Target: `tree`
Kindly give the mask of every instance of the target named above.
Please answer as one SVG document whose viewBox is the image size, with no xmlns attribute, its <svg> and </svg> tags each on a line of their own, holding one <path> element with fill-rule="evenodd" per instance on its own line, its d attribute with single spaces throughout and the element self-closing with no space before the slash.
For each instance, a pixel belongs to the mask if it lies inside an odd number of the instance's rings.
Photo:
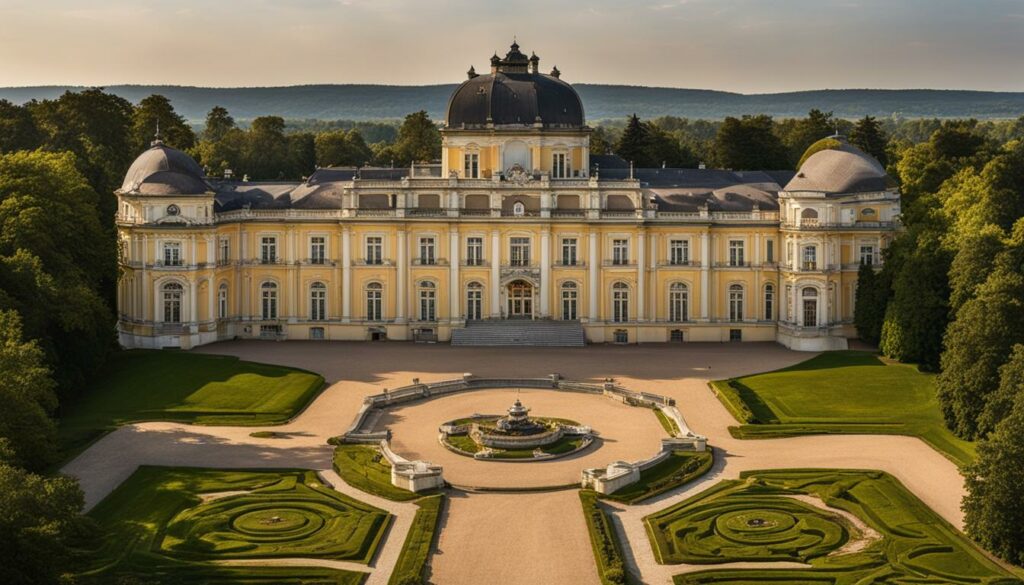
<svg viewBox="0 0 1024 585">
<path fill-rule="evenodd" d="M 593 131 L 590 138 L 590 154 L 595 155 L 604 155 L 611 154 L 613 150 L 614 140 L 609 130 L 602 126 L 598 126 Z"/>
<path fill-rule="evenodd" d="M 989 551 L 1006 561 L 1020 565 L 1024 563 L 1024 498 L 1019 497 L 1021 488 L 1024 483 L 1024 391 L 1016 395 L 1011 413 L 1000 422 L 990 436 L 979 443 L 977 461 L 964 470 L 967 493 L 962 503 L 966 532 Z"/>
<path fill-rule="evenodd" d="M 619 138 L 615 148 L 615 153 L 627 161 L 631 162 L 636 166 L 642 166 L 646 158 L 648 127 L 640 122 L 639 118 L 634 113 L 628 120 L 626 127 Z"/>
<path fill-rule="evenodd" d="M 182 150 L 192 149 L 195 143 L 195 134 L 183 117 L 176 113 L 169 100 L 163 96 L 156 93 L 141 100 L 133 112 L 131 133 L 134 152 L 141 152 L 149 147 L 155 136 L 158 128 L 160 137 L 167 145 Z"/>
<path fill-rule="evenodd" d="M 888 165 L 887 148 L 888 140 L 877 119 L 871 116 L 866 116 L 857 121 L 849 135 L 849 142 L 875 158 L 883 166 Z"/>
<path fill-rule="evenodd" d="M 100 197 L 76 168 L 76 157 L 71 153 L 20 152 L 0 156 L 0 309 L 15 309 L 21 314 L 26 339 L 38 340 L 56 377 L 62 396 L 77 391 L 113 348 L 114 319 L 104 297 L 104 285 L 117 279 L 117 253 L 113 232 L 105 228 L 101 219 Z"/>
<path fill-rule="evenodd" d="M 315 136 L 316 164 L 321 167 L 342 166 L 363 166 L 372 156 L 372 152 L 363 139 L 362 135 L 357 129 L 347 131 L 339 130 L 320 133 Z"/>
<path fill-rule="evenodd" d="M 680 142 L 675 136 L 664 131 L 652 122 L 646 123 L 647 133 L 641 166 L 647 168 L 667 167 L 672 168 L 695 168 L 698 162 L 695 155 Z"/>
<path fill-rule="evenodd" d="M 11 451 L 5 439 L 0 439 L 0 508 L 0 582 L 13 585 L 62 585 L 67 583 L 69 573 L 76 569 L 74 561 L 74 546 L 87 538 L 95 536 L 95 525 L 81 514 L 84 503 L 84 495 L 74 480 L 65 476 L 47 478 L 27 472 L 10 463 Z"/>
<path fill-rule="evenodd" d="M 945 349 L 941 357 L 941 372 L 936 379 L 937 394 L 948 426 L 959 436 L 969 440 L 984 437 L 992 428 L 981 424 L 980 418 L 988 398 L 999 386 L 999 369 L 1008 359 L 1014 345 L 1024 342 L 1024 277 L 1019 272 L 998 268 L 978 290 L 977 296 L 969 300 L 960 308 L 945 335 Z"/>
<path fill-rule="evenodd" d="M 859 268 L 855 303 L 854 320 L 857 331 L 861 339 L 873 345 L 880 343 L 882 327 L 889 296 L 889 284 L 885 274 L 878 274 L 873 266 L 862 263 Z"/>
<path fill-rule="evenodd" d="M 56 409 L 57 401 L 49 371 L 44 362 L 44 354 L 36 342 L 25 342 L 22 338 L 21 317 L 14 311 L 0 309 L 0 400 L 3 404 L 0 414 L 0 438 L 7 438 L 11 452 L 10 462 L 19 466 L 39 471 L 55 460 L 56 427 L 49 415 Z"/>
<path fill-rule="evenodd" d="M 0 153 L 22 150 L 33 150 L 42 145 L 42 135 L 28 109 L 14 104 L 6 100 L 0 99 Z"/>
<path fill-rule="evenodd" d="M 216 142 L 223 140 L 228 132 L 236 127 L 235 121 L 226 108 L 219 106 L 214 106 L 207 115 L 203 132 L 202 139 L 207 141 Z"/>
<path fill-rule="evenodd" d="M 399 157 L 396 163 L 404 166 L 414 162 L 428 162 L 439 158 L 441 145 L 440 133 L 426 111 L 421 110 L 406 116 L 399 130 L 398 139 L 395 144 L 395 150 Z"/>
<path fill-rule="evenodd" d="M 243 158 L 244 162 L 244 172 L 254 179 L 269 180 L 284 178 L 288 169 L 288 140 L 284 133 L 285 125 L 283 118 L 276 116 L 265 116 L 254 119 L 249 130 Z"/>
<path fill-rule="evenodd" d="M 978 232 L 966 235 L 964 241 L 960 243 L 951 263 L 949 272 L 950 288 L 950 307 L 953 314 L 969 300 L 974 297 L 977 288 L 985 282 L 994 267 L 997 256 L 1004 248 L 1003 239 L 1005 234 L 998 226 L 988 225 Z"/>
<path fill-rule="evenodd" d="M 778 129 L 781 140 L 789 152 L 790 165 L 795 168 L 795 164 L 811 145 L 822 139 L 835 134 L 836 130 L 832 112 L 825 113 L 817 109 L 811 109 L 806 118 L 795 120 L 788 120 L 784 123 L 779 125 Z"/>
<path fill-rule="evenodd" d="M 316 154 L 313 134 L 306 132 L 287 135 L 288 163 L 287 176 L 295 179 L 307 177 L 316 169 Z"/>
<path fill-rule="evenodd" d="M 1020 395 L 1024 394 L 1024 345 L 1016 343 L 1011 350 L 1009 358 L 999 369 L 999 388 L 988 397 L 984 410 L 979 420 L 979 428 L 996 428 L 999 423 L 1008 416 L 1016 401 Z"/>
<path fill-rule="evenodd" d="M 724 120 L 716 136 L 712 150 L 716 164 L 722 168 L 737 170 L 768 170 L 789 168 L 790 164 L 786 148 L 773 131 L 772 117 L 765 115 L 758 115 L 739 118 L 729 117 Z"/>
</svg>

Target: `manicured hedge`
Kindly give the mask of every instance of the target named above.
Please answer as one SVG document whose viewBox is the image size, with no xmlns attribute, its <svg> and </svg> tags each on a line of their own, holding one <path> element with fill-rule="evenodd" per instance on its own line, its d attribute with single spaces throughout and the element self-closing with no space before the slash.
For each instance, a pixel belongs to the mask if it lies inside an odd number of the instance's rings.
<svg viewBox="0 0 1024 585">
<path fill-rule="evenodd" d="M 416 513 L 411 527 L 388 585 L 418 585 L 426 582 L 426 565 L 433 544 L 444 499 L 442 493 L 420 499 L 416 503 L 419 508 Z"/>
<path fill-rule="evenodd" d="M 630 582 L 626 572 L 621 547 L 609 517 L 599 501 L 596 492 L 582 489 L 579 493 L 598 570 L 602 585 L 622 585 Z"/>
<path fill-rule="evenodd" d="M 336 447 L 333 460 L 333 468 L 345 482 L 365 492 L 394 501 L 410 501 L 418 498 L 422 495 L 391 485 L 391 467 L 377 446 L 373 445 L 349 444 L 343 444 Z"/>
</svg>

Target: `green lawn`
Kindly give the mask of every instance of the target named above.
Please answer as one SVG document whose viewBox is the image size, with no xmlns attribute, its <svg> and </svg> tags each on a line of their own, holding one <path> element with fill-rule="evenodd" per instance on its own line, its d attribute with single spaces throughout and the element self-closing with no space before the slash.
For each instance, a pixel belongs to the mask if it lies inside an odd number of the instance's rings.
<svg viewBox="0 0 1024 585">
<path fill-rule="evenodd" d="M 629 504 L 634 504 L 683 485 L 701 476 L 711 468 L 713 461 L 711 447 L 706 452 L 678 451 L 673 451 L 668 458 L 654 466 L 641 472 L 639 481 L 629 485 L 609 495 L 601 496 L 603 498 L 618 501 Z"/>
<path fill-rule="evenodd" d="M 433 543 L 437 529 L 444 495 L 438 494 L 431 496 L 425 497 L 416 502 L 419 508 L 416 513 L 411 527 L 404 543 L 392 575 L 389 581 L 389 585 L 400 585 L 411 582 L 424 582 L 426 565 Z M 422 581 L 414 581 L 417 577 Z"/>
<path fill-rule="evenodd" d="M 343 444 L 336 447 L 334 454 L 334 467 L 337 473 L 350 485 L 365 492 L 395 501 L 408 501 L 420 498 L 423 494 L 413 492 L 391 485 L 391 467 L 386 459 L 382 455 L 379 448 L 373 445 L 349 444 Z"/>
<path fill-rule="evenodd" d="M 1000 585 L 1020 582 L 903 487 L 895 478 L 881 471 L 798 469 L 744 472 L 739 480 L 730 480 L 644 519 L 660 564 L 718 564 L 734 562 L 798 561 L 811 564 L 812 569 L 719 569 L 676 576 L 677 585 L 716 584 L 848 583 L 945 584 L 950 583 Z M 812 495 L 831 507 L 851 513 L 876 532 L 878 537 L 864 535 L 852 522 L 837 514 L 791 497 L 791 495 Z M 859 544 L 855 550 L 844 548 L 851 543 Z"/>
<path fill-rule="evenodd" d="M 237 559 L 272 559 L 278 557 L 303 557 L 368 563 L 374 556 L 391 517 L 384 511 L 348 497 L 322 484 L 314 472 L 298 470 L 252 471 L 223 471 L 206 469 L 142 467 L 90 512 L 104 535 L 87 554 L 88 562 L 79 576 L 81 583 L 155 582 L 171 584 L 202 583 L 246 584 L 267 583 L 312 583 L 359 584 L 365 574 L 314 567 L 226 567 L 215 562 Z"/>
<path fill-rule="evenodd" d="M 881 433 L 919 436 L 959 465 L 970 463 L 975 458 L 975 444 L 956 438 L 945 426 L 936 397 L 934 375 L 921 372 L 911 365 L 883 361 L 873 353 L 856 351 L 826 352 L 792 367 L 772 372 L 712 383 L 720 399 L 739 421 L 747 424 L 729 429 L 739 438 L 759 438 L 828 433 Z"/>
<path fill-rule="evenodd" d="M 67 455 L 74 454 L 96 438 L 122 424 L 140 421 L 178 421 L 201 424 L 262 425 L 284 423 L 305 406 L 324 387 L 322 376 L 302 370 L 243 361 L 233 357 L 174 351 L 133 350 L 123 352 L 112 358 L 94 384 L 83 392 L 81 399 L 63 406 L 59 418 L 59 438 L 62 450 Z"/>
</svg>

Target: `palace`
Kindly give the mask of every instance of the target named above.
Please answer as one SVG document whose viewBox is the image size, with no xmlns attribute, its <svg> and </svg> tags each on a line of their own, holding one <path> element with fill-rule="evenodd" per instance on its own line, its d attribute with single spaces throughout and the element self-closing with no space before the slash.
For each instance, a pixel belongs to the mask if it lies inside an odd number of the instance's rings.
<svg viewBox="0 0 1024 585">
<path fill-rule="evenodd" d="M 635 168 L 616 157 L 591 155 L 582 101 L 556 68 L 541 74 L 537 56 L 526 57 L 515 43 L 505 57 L 493 56 L 488 75 L 472 70 L 451 96 L 442 133 L 442 161 L 403 168 L 320 168 L 302 183 L 256 182 L 207 177 L 194 159 L 157 141 L 132 164 L 119 191 L 117 222 L 123 261 L 118 300 L 120 342 L 127 347 L 190 347 L 230 338 L 359 340 L 380 339 L 448 341 L 476 325 L 517 319 L 526 327 L 559 321 L 576 324 L 590 343 L 776 341 L 799 351 L 845 348 L 852 326 L 857 270 L 861 263 L 876 264 L 899 227 L 899 192 L 876 160 L 836 136 L 793 171 L 739 172 L 707 169 Z"/>
</svg>

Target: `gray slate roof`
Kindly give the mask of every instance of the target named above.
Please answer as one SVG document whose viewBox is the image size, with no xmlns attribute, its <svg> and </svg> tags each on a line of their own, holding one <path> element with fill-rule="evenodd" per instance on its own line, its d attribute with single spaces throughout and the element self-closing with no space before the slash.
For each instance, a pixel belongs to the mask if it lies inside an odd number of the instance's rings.
<svg viewBox="0 0 1024 585">
<path fill-rule="evenodd" d="M 132 163 L 126 175 L 120 190 L 126 193 L 135 193 L 143 195 L 201 195 L 211 190 L 210 186 L 205 182 L 203 169 L 192 158 L 183 152 L 165 145 L 159 141 L 155 141 L 151 148 L 145 151 Z"/>
<path fill-rule="evenodd" d="M 891 179 L 878 161 L 858 148 L 842 141 L 838 147 L 820 151 L 810 156 L 803 164 L 794 178 L 786 184 L 785 191 L 790 192 L 810 191 L 831 194 L 843 194 L 881 191 L 895 187 L 895 182 Z"/>
</svg>

